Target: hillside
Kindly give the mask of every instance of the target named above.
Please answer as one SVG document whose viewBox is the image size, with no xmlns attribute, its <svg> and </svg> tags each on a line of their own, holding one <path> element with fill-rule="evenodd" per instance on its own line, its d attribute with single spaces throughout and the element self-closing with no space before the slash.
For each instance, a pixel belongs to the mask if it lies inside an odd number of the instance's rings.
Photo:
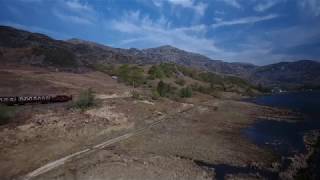
<svg viewBox="0 0 320 180">
<path fill-rule="evenodd" d="M 64 179 L 75 179 L 69 176 L 71 171 L 81 173 L 76 179 L 134 179 L 174 179 L 178 174 L 179 179 L 213 179 L 211 173 L 202 169 L 190 159 L 199 160 L 211 163 L 235 164 L 241 166 L 251 165 L 252 160 L 266 163 L 269 168 L 272 162 L 269 153 L 249 142 L 241 135 L 242 129 L 252 123 L 254 119 L 271 111 L 275 115 L 281 112 L 276 113 L 270 108 L 264 108 L 250 103 L 218 98 L 203 93 L 193 92 L 192 98 L 184 98 L 176 102 L 173 92 L 177 92 L 177 88 L 184 81 L 172 81 L 177 74 L 172 72 L 171 64 L 163 64 L 156 67 L 146 67 L 154 70 L 143 74 L 149 76 L 146 84 L 139 81 L 139 73 L 142 67 L 134 65 L 120 65 L 114 68 L 124 83 L 120 83 L 105 73 L 93 71 L 79 73 L 50 71 L 46 68 L 38 67 L 12 67 L 0 66 L 0 95 L 5 96 L 63 94 L 73 95 L 75 101 L 66 103 L 50 104 L 35 104 L 8 107 L 0 105 L 0 134 L 2 138 L 0 142 L 0 180 L 25 179 L 19 176 L 34 177 L 29 179 L 56 179 L 60 176 Z M 86 109 L 78 109 L 74 105 L 81 101 L 81 95 L 87 87 L 94 91 L 95 104 Z M 209 73 L 200 76 L 204 80 L 225 83 L 227 90 L 234 90 L 226 82 L 234 83 L 232 78 L 225 78 Z M 149 98 L 150 90 L 145 88 L 157 82 L 162 77 L 164 88 L 157 88 L 162 95 L 169 98 Z M 178 75 L 186 79 L 185 85 L 196 82 L 203 86 L 208 83 L 198 80 L 192 79 L 184 75 Z M 186 97 L 190 94 L 186 87 L 180 94 Z M 9 118 L 3 119 L 3 112 L 10 112 Z M 132 88 L 131 83 L 134 79 L 138 88 Z M 207 90 L 198 85 L 198 90 Z M 11 110 L 4 111 L 7 107 Z"/>
<path fill-rule="evenodd" d="M 303 60 L 295 62 L 283 62 L 275 64 L 259 67 L 254 70 L 250 76 L 250 79 L 257 84 L 267 84 L 270 86 L 275 86 L 292 89 L 299 88 L 318 88 L 320 84 L 320 63 L 314 61 L 306 60 Z"/>
<path fill-rule="evenodd" d="M 139 50 L 134 48 L 128 49 L 115 48 L 87 41 L 76 39 L 71 39 L 67 41 L 59 41 L 38 33 L 33 33 L 4 26 L 0 26 L 0 59 L 1 63 L 10 64 L 24 64 L 58 68 L 66 70 L 87 70 L 91 67 L 98 64 L 146 64 L 173 63 L 192 68 L 214 72 L 219 74 L 236 75 L 258 85 L 259 83 L 263 86 L 272 87 L 279 86 L 285 88 L 318 87 L 320 84 L 319 76 L 320 66 L 318 62 L 312 61 L 285 62 L 264 66 L 256 66 L 251 64 L 239 63 L 229 63 L 218 60 L 213 60 L 205 56 L 198 54 L 184 51 L 171 46 L 164 46 L 153 48 Z"/>
</svg>

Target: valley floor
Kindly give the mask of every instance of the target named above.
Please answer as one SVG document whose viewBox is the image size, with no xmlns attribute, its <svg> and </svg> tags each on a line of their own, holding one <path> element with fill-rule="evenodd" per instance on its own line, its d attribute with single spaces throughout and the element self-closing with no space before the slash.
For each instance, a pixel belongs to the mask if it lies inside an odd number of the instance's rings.
<svg viewBox="0 0 320 180">
<path fill-rule="evenodd" d="M 253 123 L 257 117 L 272 113 L 279 113 L 277 110 L 248 103 L 227 99 L 218 99 L 198 93 L 192 98 L 179 102 L 166 99 L 160 99 L 156 101 L 149 99 L 138 99 L 131 97 L 132 90 L 106 75 L 98 72 L 91 72 L 80 74 L 61 72 L 52 72 L 39 68 L 17 67 L 8 67 L 0 69 L 0 96 L 63 94 L 73 94 L 76 98 L 80 91 L 86 88 L 93 88 L 99 101 L 97 106 L 84 111 L 71 110 L 68 103 L 56 104 L 17 106 L 19 112 L 17 117 L 9 124 L 0 126 L 0 176 L 3 180 L 16 178 L 37 179 L 93 179 L 97 180 L 102 179 L 215 179 L 214 170 L 202 168 L 194 162 L 199 161 L 211 164 L 227 165 L 241 167 L 263 167 L 272 170 L 272 164 L 275 160 L 274 155 L 266 150 L 260 148 L 248 141 L 242 134 L 242 129 Z M 260 178 L 255 174 L 249 178 Z M 65 158 L 75 153 L 77 154 L 69 158 Z M 50 165 L 44 165 L 60 160 Z"/>
</svg>

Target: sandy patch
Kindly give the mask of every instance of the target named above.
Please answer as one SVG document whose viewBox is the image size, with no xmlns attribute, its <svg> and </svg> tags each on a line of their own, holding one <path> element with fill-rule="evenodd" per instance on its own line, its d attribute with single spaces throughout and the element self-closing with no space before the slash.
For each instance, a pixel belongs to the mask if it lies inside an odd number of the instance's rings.
<svg viewBox="0 0 320 180">
<path fill-rule="evenodd" d="M 138 102 L 150 105 L 154 105 L 154 103 L 146 100 L 142 100 L 138 101 Z"/>
<path fill-rule="evenodd" d="M 87 114 L 91 116 L 94 116 L 106 119 L 108 119 L 112 124 L 117 125 L 118 125 L 129 122 L 127 116 L 123 113 L 116 112 L 114 109 L 116 108 L 113 106 L 104 106 L 96 109 L 92 109 L 85 112 Z"/>
<path fill-rule="evenodd" d="M 130 92 L 125 92 L 122 94 L 115 94 L 117 93 L 111 94 L 97 94 L 94 96 L 98 99 L 104 100 L 105 99 L 120 98 L 122 98 L 131 97 L 131 96 Z"/>
</svg>

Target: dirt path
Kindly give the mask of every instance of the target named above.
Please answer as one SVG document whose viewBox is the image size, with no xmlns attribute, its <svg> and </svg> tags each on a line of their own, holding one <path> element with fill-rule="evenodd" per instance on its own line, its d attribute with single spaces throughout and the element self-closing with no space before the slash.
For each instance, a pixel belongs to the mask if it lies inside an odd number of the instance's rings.
<svg viewBox="0 0 320 180">
<path fill-rule="evenodd" d="M 108 146 L 119 142 L 127 139 L 133 136 L 135 136 L 143 133 L 147 130 L 155 126 L 156 126 L 165 120 L 171 119 L 169 118 L 189 111 L 195 108 L 195 106 L 191 107 L 187 108 L 176 113 L 171 114 L 167 115 L 163 115 L 155 119 L 155 121 L 147 126 L 134 131 L 112 139 L 110 139 L 102 143 L 96 145 L 92 147 L 72 154 L 59 159 L 55 161 L 49 163 L 29 173 L 23 177 L 22 178 L 22 179 L 27 180 L 29 180 L 47 172 L 56 168 L 62 165 L 68 161 L 75 157 L 82 156 L 102 149 Z"/>
</svg>

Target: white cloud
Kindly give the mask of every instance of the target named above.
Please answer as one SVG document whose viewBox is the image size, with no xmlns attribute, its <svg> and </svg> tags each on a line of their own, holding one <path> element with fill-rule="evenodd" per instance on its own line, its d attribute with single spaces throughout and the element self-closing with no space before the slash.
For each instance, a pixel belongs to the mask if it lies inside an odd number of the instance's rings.
<svg viewBox="0 0 320 180">
<path fill-rule="evenodd" d="M 203 3 L 199 2 L 201 3 L 197 3 L 199 4 L 193 6 L 193 8 L 197 13 L 198 15 L 203 16 L 204 15 L 206 10 L 208 6 L 207 4 Z"/>
<path fill-rule="evenodd" d="M 164 19 L 153 20 L 146 16 L 142 16 L 139 11 L 134 12 L 129 12 L 122 17 L 121 19 L 112 21 L 109 27 L 110 27 L 119 32 L 126 34 L 129 38 L 122 41 L 117 45 L 122 46 L 136 46 L 136 44 L 141 44 L 146 47 L 155 46 L 166 45 L 170 45 L 189 51 L 207 54 L 209 52 L 213 53 L 217 53 L 221 51 L 216 45 L 215 47 L 214 40 L 206 38 L 204 34 L 207 30 L 205 25 L 201 25 L 188 27 L 172 28 L 171 23 Z"/>
<path fill-rule="evenodd" d="M 212 28 L 216 28 L 225 26 L 229 26 L 245 24 L 251 24 L 263 21 L 265 21 L 273 19 L 279 17 L 277 14 L 269 14 L 271 15 L 261 16 L 254 16 L 242 18 L 234 20 L 226 21 L 220 21 L 216 23 L 211 25 Z"/>
<path fill-rule="evenodd" d="M 223 1 L 227 4 L 236 8 L 241 8 L 242 7 L 238 1 L 239 0 L 221 0 Z"/>
<path fill-rule="evenodd" d="M 188 7 L 193 6 L 193 0 L 166 0 L 169 2 L 176 5 L 180 5 L 184 7 Z"/>
<path fill-rule="evenodd" d="M 300 0 L 299 3 L 303 10 L 304 11 L 310 12 L 311 14 L 315 16 L 319 16 L 320 14 L 320 1 L 318 0 Z"/>
<path fill-rule="evenodd" d="M 87 4 L 83 4 L 81 3 L 77 0 L 74 0 L 70 1 L 66 1 L 65 3 L 68 8 L 75 11 L 80 11 L 78 12 L 83 11 L 81 12 L 88 11 L 93 11 L 93 8 Z"/>
<path fill-rule="evenodd" d="M 153 0 L 153 2 L 156 6 L 161 7 L 162 7 L 163 4 L 162 3 L 166 1 L 167 2 L 175 6 L 180 6 L 184 8 L 188 8 L 193 10 L 195 11 L 197 15 L 202 16 L 204 15 L 206 10 L 208 6 L 208 4 L 201 2 L 196 3 L 195 0 Z"/>
<path fill-rule="evenodd" d="M 303 26 L 295 26 L 288 28 L 284 28 L 271 31 L 270 30 L 267 34 L 262 32 L 253 34 L 249 36 L 242 42 L 238 43 L 239 47 L 235 50 L 226 51 L 222 56 L 223 59 L 244 62 L 249 62 L 262 65 L 267 64 L 273 63 L 281 61 L 289 61 L 305 59 L 313 59 L 318 58 L 311 54 L 306 54 L 302 52 L 295 52 L 294 54 L 289 50 L 291 50 L 304 45 L 317 42 L 317 38 L 320 34 L 320 25 L 319 25 L 312 28 L 308 28 Z M 263 33 L 264 37 L 261 36 L 261 33 Z M 296 35 L 299 34 L 299 36 Z"/>
<path fill-rule="evenodd" d="M 275 62 L 279 60 L 283 60 L 290 57 L 290 55 L 278 53 L 276 54 L 272 52 L 275 45 L 272 42 L 257 38 L 253 38 L 245 41 L 242 45 L 239 42 L 239 47 L 235 49 L 226 48 L 228 49 L 217 46 L 215 39 L 206 37 L 206 32 L 213 28 L 224 26 L 229 26 L 239 24 L 245 24 L 258 22 L 272 19 L 278 17 L 278 15 L 257 16 L 242 18 L 237 20 L 229 21 L 218 20 L 217 23 L 209 26 L 202 24 L 186 27 L 172 27 L 171 23 L 167 20 L 162 18 L 157 20 L 153 20 L 148 16 L 144 16 L 138 11 L 133 12 L 129 12 L 119 19 L 112 21 L 112 23 L 107 25 L 116 31 L 125 34 L 116 46 L 125 47 L 135 47 L 146 48 L 154 46 L 169 45 L 188 51 L 194 52 L 209 56 L 213 59 L 220 59 L 228 61 L 250 62 L 257 64 L 266 64 L 270 62 Z M 223 44 L 223 42 L 219 42 L 219 44 Z"/>
<path fill-rule="evenodd" d="M 277 4 L 281 2 L 281 0 L 266 0 L 268 1 L 257 4 L 254 8 L 255 11 L 259 12 L 263 12 L 273 7 Z"/>
<path fill-rule="evenodd" d="M 60 19 L 61 20 L 66 22 L 70 22 L 75 24 L 86 25 L 91 25 L 95 24 L 97 17 L 94 8 L 87 4 L 79 1 L 80 0 L 60 0 L 56 5 L 56 6 L 52 8 L 53 15 Z"/>
<path fill-rule="evenodd" d="M 72 15 L 66 14 L 60 11 L 55 9 L 54 11 L 53 9 L 53 14 L 57 17 L 63 21 L 70 22 L 77 24 L 86 25 L 92 25 L 93 23 L 90 19 L 83 17 L 78 16 L 76 15 Z"/>
<path fill-rule="evenodd" d="M 215 22 L 219 22 L 218 23 L 223 21 L 223 19 L 218 17 L 215 17 L 214 20 Z"/>
</svg>

